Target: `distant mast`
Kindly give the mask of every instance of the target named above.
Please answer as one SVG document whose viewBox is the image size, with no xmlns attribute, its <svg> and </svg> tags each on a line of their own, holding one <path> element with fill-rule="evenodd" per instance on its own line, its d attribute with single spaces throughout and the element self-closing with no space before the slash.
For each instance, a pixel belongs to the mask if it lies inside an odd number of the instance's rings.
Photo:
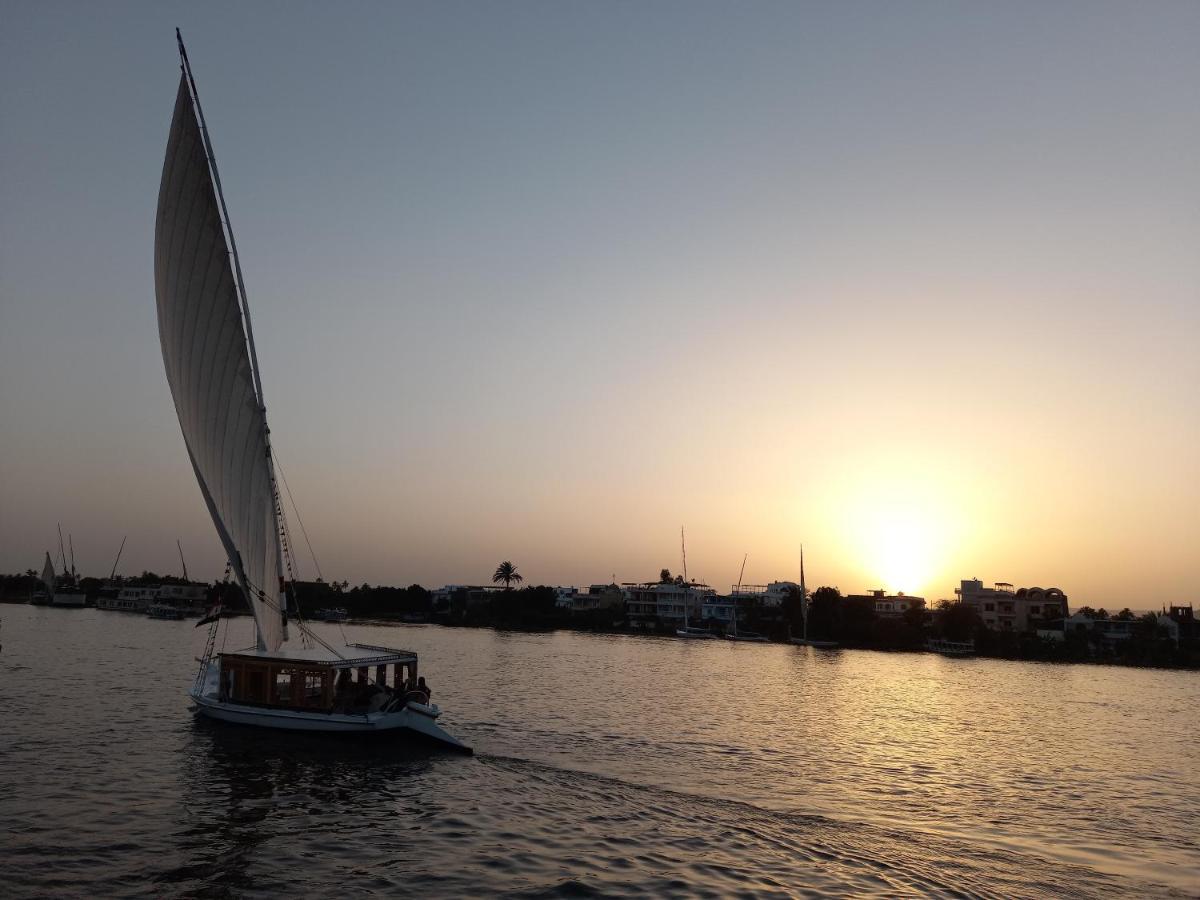
<svg viewBox="0 0 1200 900">
<path fill-rule="evenodd" d="M 803 544 L 801 547 L 801 579 L 800 583 L 801 605 L 803 628 L 803 639 L 807 642 L 807 617 L 808 605 L 805 581 Z"/>
<path fill-rule="evenodd" d="M 685 631 L 689 628 L 688 601 L 688 583 L 686 559 L 686 547 L 684 527 L 681 525 L 681 551 L 683 572 L 684 588 L 683 600 L 684 618 L 684 625 Z"/>
<path fill-rule="evenodd" d="M 111 582 L 115 577 L 115 572 L 124 548 L 127 539 L 127 535 L 123 537 L 123 538 L 111 571 L 109 581 Z"/>
</svg>

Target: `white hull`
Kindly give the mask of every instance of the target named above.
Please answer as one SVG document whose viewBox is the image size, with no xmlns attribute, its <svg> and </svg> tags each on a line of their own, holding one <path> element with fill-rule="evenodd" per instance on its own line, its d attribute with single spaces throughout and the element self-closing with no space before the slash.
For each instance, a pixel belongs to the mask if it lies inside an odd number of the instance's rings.
<svg viewBox="0 0 1200 900">
<path fill-rule="evenodd" d="M 769 639 L 760 635 L 749 636 L 741 635 L 726 634 L 725 639 L 733 641 L 748 642 L 768 642 Z"/>
<path fill-rule="evenodd" d="M 798 645 L 829 649 L 838 648 L 838 642 L 832 641 L 804 640 L 805 639 L 792 638 L 791 643 Z"/>
<path fill-rule="evenodd" d="M 86 595 L 82 593 L 68 592 L 70 593 L 56 592 L 50 605 L 64 607 L 72 607 L 77 608 L 86 606 Z"/>
<path fill-rule="evenodd" d="M 715 639 L 716 635 L 706 632 L 698 632 L 680 629 L 675 632 L 677 637 L 688 639 Z"/>
<path fill-rule="evenodd" d="M 259 707 L 226 702 L 194 693 L 188 694 L 196 705 L 195 713 L 230 723 L 294 731 L 333 733 L 377 733 L 391 731 L 406 731 L 448 746 L 463 752 L 472 753 L 470 748 L 436 725 L 437 708 L 409 702 L 405 708 L 391 712 L 380 712 L 357 715 Z"/>
</svg>

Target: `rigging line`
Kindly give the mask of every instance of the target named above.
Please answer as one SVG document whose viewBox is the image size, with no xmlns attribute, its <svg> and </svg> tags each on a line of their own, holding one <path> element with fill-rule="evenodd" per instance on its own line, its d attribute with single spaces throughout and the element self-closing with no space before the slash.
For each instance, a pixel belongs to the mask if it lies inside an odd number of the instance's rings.
<svg viewBox="0 0 1200 900">
<path fill-rule="evenodd" d="M 272 446 L 271 450 L 275 463 L 275 468 L 278 473 L 286 491 L 296 516 L 307 545 L 319 578 L 324 581 L 315 553 L 294 499 L 276 452 Z"/>
<path fill-rule="evenodd" d="M 296 586 L 298 569 L 298 562 L 292 549 L 292 538 L 282 502 L 282 496 L 278 489 L 278 482 L 274 479 L 274 470 L 272 474 L 273 500 L 282 541 L 283 558 L 292 587 L 292 598 L 296 623 L 300 629 L 302 646 L 311 649 L 312 643 L 307 631 L 303 627 L 304 618 L 300 607 L 298 594 Z"/>
</svg>

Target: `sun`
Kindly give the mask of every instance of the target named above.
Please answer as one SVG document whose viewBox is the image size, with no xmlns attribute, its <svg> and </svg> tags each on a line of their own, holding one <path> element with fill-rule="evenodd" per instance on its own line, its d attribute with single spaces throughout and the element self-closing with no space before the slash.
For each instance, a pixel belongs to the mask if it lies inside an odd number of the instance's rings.
<svg viewBox="0 0 1200 900">
<path fill-rule="evenodd" d="M 865 511 L 860 520 L 862 525 L 860 550 L 863 566 L 879 583 L 871 587 L 882 587 L 891 592 L 900 591 L 916 593 L 929 583 L 936 565 L 935 550 L 938 541 L 935 527 L 928 513 L 917 506 L 904 503 L 888 503 Z"/>
</svg>

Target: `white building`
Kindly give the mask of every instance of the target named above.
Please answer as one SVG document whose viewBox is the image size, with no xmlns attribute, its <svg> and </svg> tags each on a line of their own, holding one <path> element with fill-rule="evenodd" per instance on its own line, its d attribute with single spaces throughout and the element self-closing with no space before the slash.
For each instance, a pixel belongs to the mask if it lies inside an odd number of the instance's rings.
<svg viewBox="0 0 1200 900">
<path fill-rule="evenodd" d="M 682 623 L 686 612 L 688 617 L 697 621 L 702 620 L 704 604 L 715 598 L 716 592 L 710 587 L 701 583 L 680 584 L 676 582 L 625 584 L 627 617 L 633 625 L 651 625 L 656 620 L 667 623 Z"/>
<path fill-rule="evenodd" d="M 973 608 L 987 627 L 997 630 L 1025 632 L 1036 629 L 1039 623 L 1064 619 L 1068 616 L 1067 594 L 1057 588 L 1043 589 L 1039 587 L 1015 589 L 1011 583 L 999 582 L 989 589 L 978 579 L 960 581 L 960 588 L 955 591 L 962 603 Z"/>
</svg>

